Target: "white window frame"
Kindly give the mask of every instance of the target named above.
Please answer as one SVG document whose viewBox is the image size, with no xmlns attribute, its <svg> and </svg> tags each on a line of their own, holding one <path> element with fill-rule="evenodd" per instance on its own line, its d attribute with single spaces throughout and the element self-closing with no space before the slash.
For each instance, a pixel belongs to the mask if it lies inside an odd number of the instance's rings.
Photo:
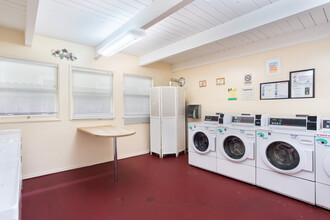
<svg viewBox="0 0 330 220">
<path fill-rule="evenodd" d="M 124 113 L 123 111 L 124 117 L 124 124 L 128 124 L 143 123 L 149 123 L 150 121 L 150 112 L 148 116 L 129 116 L 125 115 L 125 76 L 137 77 L 146 78 L 151 80 L 151 87 L 149 88 L 152 88 L 154 84 L 154 78 L 150 76 L 140 75 L 133 74 L 129 74 L 125 73 L 124 75 L 123 73 L 123 107 Z M 149 93 L 149 101 L 150 99 L 150 91 Z"/>
<path fill-rule="evenodd" d="M 59 81 L 60 83 L 59 64 L 41 62 L 28 60 L 14 58 L 4 57 L 0 57 L 0 60 L 8 60 L 14 62 L 23 63 L 27 63 L 42 66 L 46 66 L 55 67 L 56 69 L 56 113 L 52 115 L 43 114 L 37 115 L 27 115 L 29 114 L 23 115 L 4 115 L 0 116 L 0 123 L 11 123 L 32 122 L 40 122 L 47 121 L 45 122 L 54 121 L 60 121 L 60 99 L 59 92 L 60 86 Z M 5 90 L 7 89 L 0 88 L 0 92 L 1 90 Z M 17 91 L 21 90 L 18 87 Z M 34 89 L 30 89 L 32 92 L 33 90 Z M 28 89 L 22 89 L 24 90 L 28 90 Z"/>
<path fill-rule="evenodd" d="M 114 105 L 115 107 L 114 90 L 114 77 L 115 75 L 113 71 L 98 70 L 94 69 L 78 67 L 74 66 L 70 66 L 70 114 L 70 120 L 102 120 L 115 119 L 115 114 L 114 109 L 115 111 Z M 87 115 L 82 117 L 75 117 L 74 114 L 74 97 L 73 78 L 74 70 L 76 70 L 84 72 L 93 72 L 97 74 L 104 75 L 111 75 L 112 79 L 111 85 L 112 85 L 111 97 L 112 101 L 111 111 L 112 115 L 108 117 L 104 117 L 90 116 Z"/>
</svg>

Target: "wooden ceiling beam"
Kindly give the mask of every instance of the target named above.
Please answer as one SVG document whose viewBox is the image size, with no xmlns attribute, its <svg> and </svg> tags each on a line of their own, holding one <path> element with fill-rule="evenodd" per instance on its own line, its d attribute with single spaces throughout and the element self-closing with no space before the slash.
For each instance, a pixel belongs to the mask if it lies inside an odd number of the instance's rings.
<svg viewBox="0 0 330 220">
<path fill-rule="evenodd" d="M 39 4 L 39 0 L 27 0 L 26 22 L 25 33 L 25 45 L 28 46 L 32 46 L 33 38 L 35 30 L 36 23 L 38 11 Z"/>
<path fill-rule="evenodd" d="M 216 41 L 242 33 L 255 28 L 260 27 L 297 14 L 311 9 L 317 7 L 321 6 L 330 2 L 329 0 L 287 0 L 283 1 L 279 1 L 252 12 L 210 29 L 192 36 L 180 41 L 154 51 L 140 57 L 138 63 L 142 66 L 157 62 L 167 58 L 196 48 Z"/>
<path fill-rule="evenodd" d="M 105 40 L 95 47 L 95 56 L 96 58 L 100 56 L 98 52 L 99 50 L 107 45 L 114 40 L 120 37 L 132 28 L 139 28 L 145 30 L 177 11 L 189 4 L 194 0 L 154 0 L 153 4 L 147 7 L 127 22 L 117 30 L 105 39 Z"/>
</svg>

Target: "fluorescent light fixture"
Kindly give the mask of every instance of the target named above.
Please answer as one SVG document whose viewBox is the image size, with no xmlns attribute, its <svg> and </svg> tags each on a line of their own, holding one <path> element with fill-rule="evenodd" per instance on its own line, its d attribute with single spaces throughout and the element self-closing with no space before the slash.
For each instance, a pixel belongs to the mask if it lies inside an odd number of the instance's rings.
<svg viewBox="0 0 330 220">
<path fill-rule="evenodd" d="M 97 51 L 97 53 L 102 55 L 103 56 L 110 56 L 117 53 L 122 50 L 142 39 L 144 38 L 146 34 L 145 30 L 141 29 L 131 29 L 113 40 L 109 42 L 102 47 Z"/>
</svg>

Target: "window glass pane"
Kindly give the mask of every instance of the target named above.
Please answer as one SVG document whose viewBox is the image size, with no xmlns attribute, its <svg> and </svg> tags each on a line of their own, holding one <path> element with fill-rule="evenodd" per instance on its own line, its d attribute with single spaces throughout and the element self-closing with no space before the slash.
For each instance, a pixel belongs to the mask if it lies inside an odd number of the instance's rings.
<svg viewBox="0 0 330 220">
<path fill-rule="evenodd" d="M 57 67 L 49 65 L 45 65 L 29 62 L 14 60 L 0 59 L 0 88 L 12 88 L 35 89 L 40 89 L 57 90 Z"/>
<path fill-rule="evenodd" d="M 110 110 L 112 107 L 111 99 L 111 95 L 104 95 L 82 94 L 75 94 L 74 97 L 74 116 L 78 118 L 110 118 L 113 116 Z"/>
<path fill-rule="evenodd" d="M 37 92 L 15 91 L 2 91 L 0 94 L 0 116 L 11 115 L 51 115 L 56 114 L 56 103 L 57 101 L 56 96 L 56 92 L 52 93 L 53 92 L 48 92 L 41 93 Z"/>
<path fill-rule="evenodd" d="M 124 93 L 127 94 L 136 94 L 145 95 L 149 96 L 149 92 L 152 85 L 152 80 L 151 78 L 143 77 L 139 77 L 135 76 L 125 75 L 124 78 Z"/>
<path fill-rule="evenodd" d="M 0 116 L 25 115 L 57 115 L 57 75 L 58 67 L 53 65 L 12 59 L 0 58 Z"/>
<path fill-rule="evenodd" d="M 150 112 L 150 89 L 152 86 L 152 78 L 128 75 L 124 75 L 124 109 L 125 123 L 130 123 L 149 122 Z"/>
<path fill-rule="evenodd" d="M 110 93 L 112 90 L 112 75 L 110 74 L 99 74 L 91 72 L 75 71 L 74 70 L 73 79 L 73 87 L 74 91 L 93 92 L 99 92 Z"/>
<path fill-rule="evenodd" d="M 149 96 L 127 95 L 125 97 L 124 103 L 125 101 L 125 116 L 143 116 L 141 115 L 149 116 L 150 114 L 150 100 Z"/>
<path fill-rule="evenodd" d="M 72 82 L 73 88 L 73 119 L 104 119 L 113 117 L 113 113 L 112 111 L 113 107 L 112 100 L 113 78 L 112 73 L 73 68 L 72 72 L 73 72 Z"/>
</svg>

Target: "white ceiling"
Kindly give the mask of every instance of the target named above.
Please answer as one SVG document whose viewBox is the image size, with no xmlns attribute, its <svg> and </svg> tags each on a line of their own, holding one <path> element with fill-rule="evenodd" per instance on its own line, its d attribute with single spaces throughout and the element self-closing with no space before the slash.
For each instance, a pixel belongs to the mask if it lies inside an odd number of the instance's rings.
<svg viewBox="0 0 330 220">
<path fill-rule="evenodd" d="M 330 37 L 330 0 L 199 0 L 78 0 L 0 0 L 0 25 L 26 32 L 26 46 L 32 43 L 33 34 L 38 34 L 50 37 L 79 43 L 97 47 L 108 40 L 134 26 L 146 30 L 147 36 L 142 40 L 122 51 L 122 52 L 140 57 L 140 65 L 146 65 L 154 62 L 161 61 L 171 64 L 174 71 L 254 53 L 324 38 Z"/>
</svg>

